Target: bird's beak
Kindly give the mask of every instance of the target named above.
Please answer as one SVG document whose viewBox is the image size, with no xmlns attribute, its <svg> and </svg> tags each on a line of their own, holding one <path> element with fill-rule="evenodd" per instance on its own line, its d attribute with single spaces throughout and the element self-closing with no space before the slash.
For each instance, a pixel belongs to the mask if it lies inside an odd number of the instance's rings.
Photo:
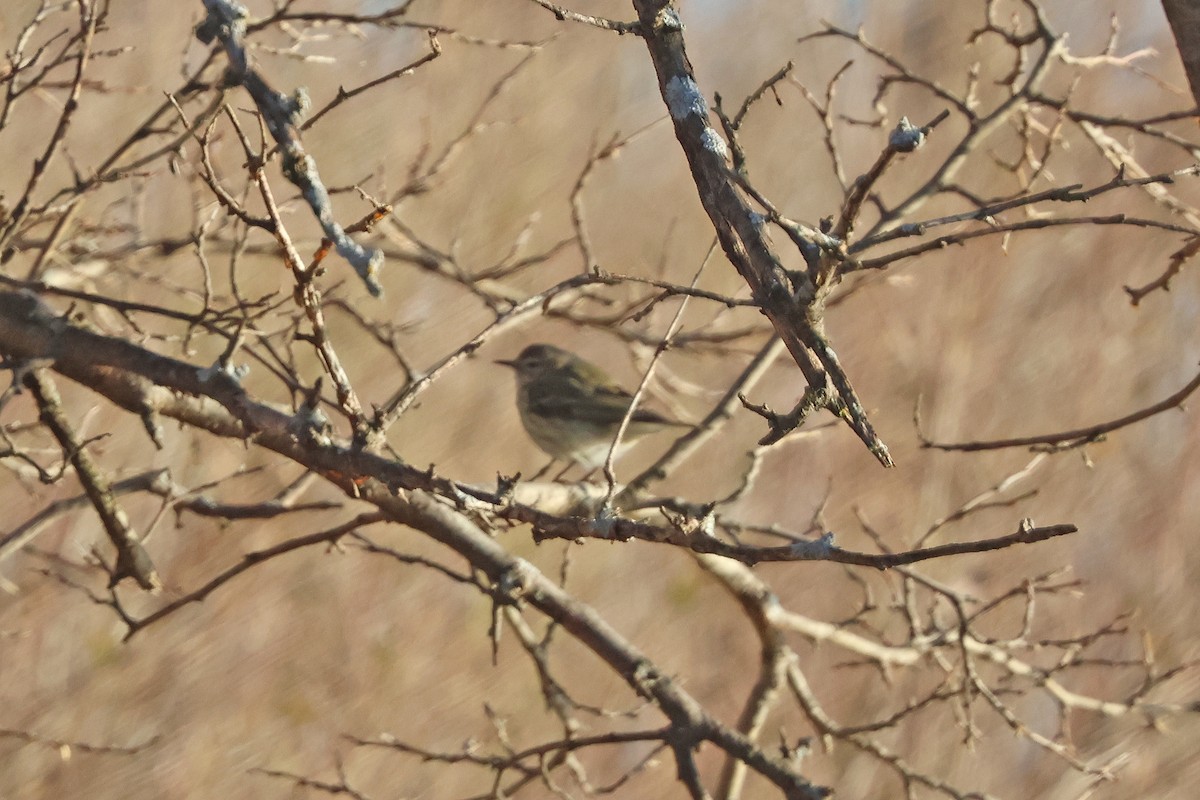
<svg viewBox="0 0 1200 800">
<path fill-rule="evenodd" d="M 513 360 L 501 359 L 496 359 L 494 363 L 516 369 L 517 363 Z"/>
</svg>

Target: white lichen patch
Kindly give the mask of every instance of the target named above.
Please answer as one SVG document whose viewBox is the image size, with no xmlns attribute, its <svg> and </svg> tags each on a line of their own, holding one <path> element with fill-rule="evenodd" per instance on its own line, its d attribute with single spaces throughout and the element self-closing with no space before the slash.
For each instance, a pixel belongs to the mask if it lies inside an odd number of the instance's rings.
<svg viewBox="0 0 1200 800">
<path fill-rule="evenodd" d="M 726 142 L 716 130 L 711 127 L 706 127 L 701 134 L 701 142 L 704 148 L 724 158 L 728 156 L 728 150 Z"/>
<path fill-rule="evenodd" d="M 665 93 L 665 99 L 670 113 L 673 119 L 681 120 L 691 115 L 707 116 L 707 106 L 697 84 L 690 76 L 675 76 L 667 82 Z"/>
</svg>

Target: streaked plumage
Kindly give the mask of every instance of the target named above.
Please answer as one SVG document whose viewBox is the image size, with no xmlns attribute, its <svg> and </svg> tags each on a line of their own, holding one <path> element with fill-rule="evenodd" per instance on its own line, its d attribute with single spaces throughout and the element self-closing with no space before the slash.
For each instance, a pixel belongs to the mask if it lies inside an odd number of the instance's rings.
<svg viewBox="0 0 1200 800">
<path fill-rule="evenodd" d="M 516 370 L 518 386 L 518 407 L 525 430 L 541 449 L 556 459 L 570 460 L 590 470 L 602 465 L 618 428 L 632 400 L 632 395 L 619 386 L 600 368 L 558 347 L 547 344 L 534 344 L 525 348 L 516 359 L 497 361 Z M 686 425 L 640 407 L 633 412 L 618 452 L 642 436 L 669 426 Z"/>
</svg>

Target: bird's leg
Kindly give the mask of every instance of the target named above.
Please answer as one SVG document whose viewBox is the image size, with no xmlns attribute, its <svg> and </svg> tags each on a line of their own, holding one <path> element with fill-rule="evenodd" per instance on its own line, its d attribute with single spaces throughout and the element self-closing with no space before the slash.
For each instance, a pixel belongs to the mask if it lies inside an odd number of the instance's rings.
<svg viewBox="0 0 1200 800">
<path fill-rule="evenodd" d="M 564 482 L 563 478 L 576 463 L 572 461 L 568 461 L 566 465 L 554 478 L 554 482 Z"/>
<path fill-rule="evenodd" d="M 538 480 L 546 474 L 557 461 L 557 459 L 553 458 L 534 474 L 529 480 L 534 481 Z M 571 465 L 568 462 L 568 467 Z"/>
</svg>

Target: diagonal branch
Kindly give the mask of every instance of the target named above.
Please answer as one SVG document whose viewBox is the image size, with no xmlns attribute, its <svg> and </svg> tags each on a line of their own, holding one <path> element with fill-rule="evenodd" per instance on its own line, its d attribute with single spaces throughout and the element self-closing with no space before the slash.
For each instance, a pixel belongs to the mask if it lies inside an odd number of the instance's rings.
<svg viewBox="0 0 1200 800">
<path fill-rule="evenodd" d="M 383 261 L 382 252 L 364 248 L 351 239 L 334 217 L 328 191 L 322 182 L 313 159 L 305 150 L 299 136 L 298 123 L 307 100 L 302 91 L 288 97 L 273 89 L 252 65 L 245 46 L 247 10 L 233 0 L 203 0 L 209 16 L 196 29 L 197 38 L 206 44 L 218 39 L 230 62 L 226 78 L 230 84 L 243 86 L 252 97 L 267 127 L 280 149 L 284 174 L 301 192 L 322 227 L 325 234 L 335 245 L 339 254 L 351 264 L 373 296 L 379 296 L 383 293 L 377 275 Z"/>
<path fill-rule="evenodd" d="M 1178 391 L 1154 404 L 1116 419 L 1082 428 L 1041 435 L 1005 439 L 952 443 L 935 442 L 921 435 L 923 447 L 949 451 L 970 452 L 1020 447 L 1041 447 L 1056 450 L 1072 449 L 1097 441 L 1106 434 L 1137 423 L 1173 408 L 1181 408 L 1185 400 L 1200 387 L 1200 373 Z"/>
<path fill-rule="evenodd" d="M 463 511 L 471 499 L 457 484 L 331 440 L 323 431 L 307 428 L 303 419 L 254 401 L 228 372 L 198 368 L 121 340 L 90 332 L 54 315 L 33 296 L 0 292 L 0 351 L 19 358 L 52 358 L 55 370 L 86 385 L 123 407 L 137 411 L 154 402 L 158 412 L 219 435 L 240 438 L 289 458 L 337 486 L 349 496 L 373 505 L 389 520 L 415 529 L 459 554 L 495 586 L 498 599 L 534 606 L 603 660 L 636 693 L 653 701 L 674 727 L 672 740 L 682 769 L 688 767 L 692 747 L 708 741 L 776 785 L 789 800 L 820 800 L 828 791 L 809 783 L 787 760 L 770 755 L 745 736 L 717 721 L 684 689 L 609 625 L 595 610 L 578 601 L 526 560 L 513 555 Z M 132 628 L 144 627 L 153 616 L 142 621 L 126 618 Z M 154 374 L 154 380 L 127 368 L 136 366 Z M 439 486 L 442 498 L 420 486 Z M 328 538 L 344 534 L 340 529 L 322 534 Z M 452 497 L 460 507 L 448 505 L 444 497 Z"/>
<path fill-rule="evenodd" d="M 834 391 L 826 407 L 845 421 L 884 466 L 894 465 L 887 448 L 875 432 L 844 369 L 823 332 L 824 297 L 806 276 L 788 273 L 767 236 L 767 218 L 754 211 L 728 162 L 730 148 L 710 122 L 707 106 L 685 51 L 682 20 L 670 0 L 634 0 L 646 43 L 657 74 L 660 91 L 672 119 L 676 136 L 686 156 L 702 204 L 714 228 L 724 253 L 751 289 L 753 298 L 771 322 L 814 391 L 822 391 L 831 383 Z"/>
<path fill-rule="evenodd" d="M 116 565 L 112 571 L 110 587 L 126 577 L 132 577 L 143 590 L 158 592 L 162 585 L 153 563 L 130 524 L 128 517 L 120 506 L 109 482 L 80 442 L 63 410 L 57 388 L 43 368 L 33 368 L 25 374 L 23 382 L 33 395 L 39 407 L 41 421 L 52 433 L 72 465 L 107 534 L 117 551 Z"/>
</svg>

